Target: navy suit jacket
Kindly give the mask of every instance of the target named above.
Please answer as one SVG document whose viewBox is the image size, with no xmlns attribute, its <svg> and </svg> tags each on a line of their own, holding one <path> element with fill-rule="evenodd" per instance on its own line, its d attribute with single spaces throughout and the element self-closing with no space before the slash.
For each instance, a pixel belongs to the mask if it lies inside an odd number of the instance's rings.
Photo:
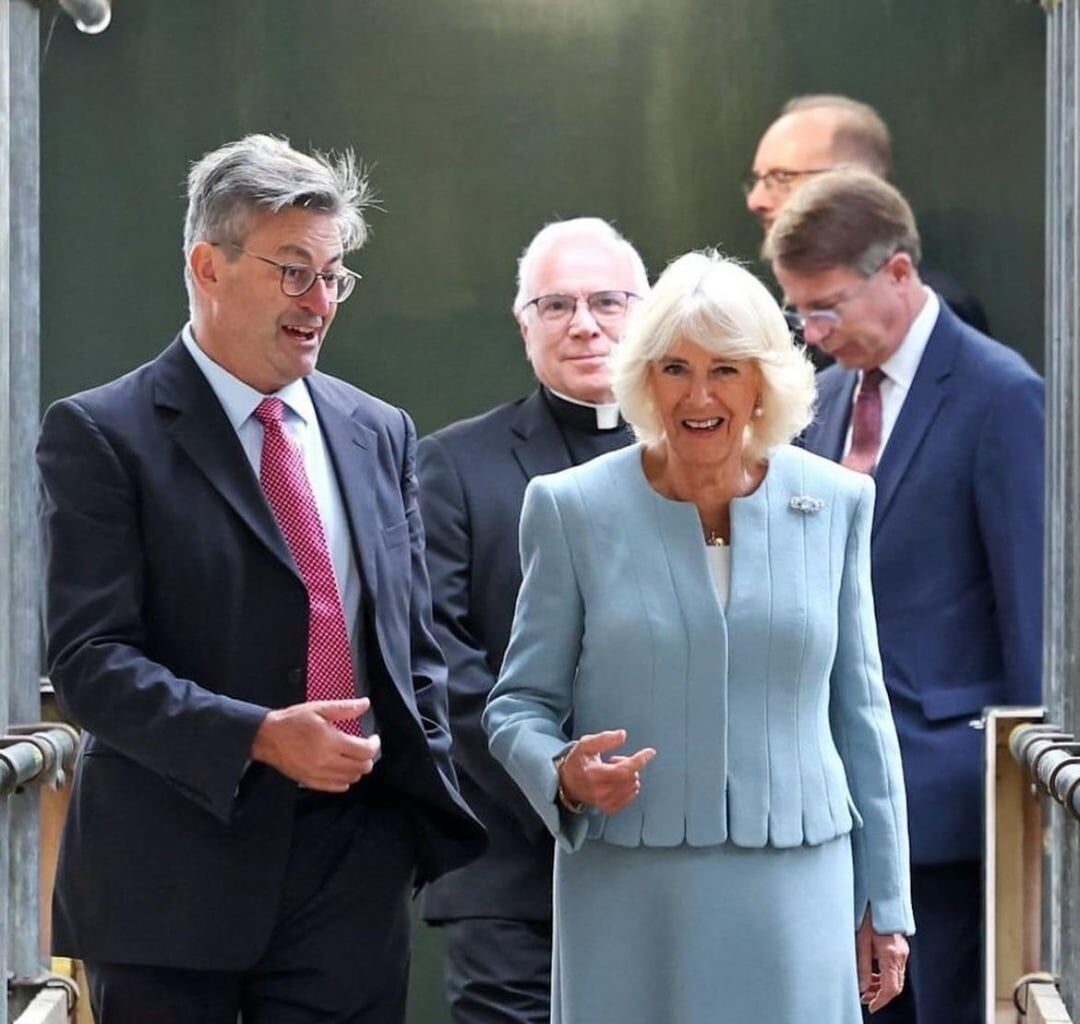
<svg viewBox="0 0 1080 1024">
<path fill-rule="evenodd" d="M 969 724 L 989 705 L 1038 705 L 1041 701 L 1042 564 L 1044 508 L 1044 387 L 1041 378 L 1014 352 L 965 325 L 944 303 L 876 473 L 877 493 L 872 542 L 873 581 L 884 670 L 900 740 L 909 801 L 913 864 L 934 864 L 982 856 L 982 738 Z M 842 454 L 858 374 L 835 365 L 819 375 L 819 408 L 804 438 L 807 449 L 838 461 Z"/>
<path fill-rule="evenodd" d="M 257 960 L 270 935 L 287 866 L 297 785 L 265 764 L 248 764 L 252 740 L 266 709 L 304 701 L 308 595 L 241 445 L 206 379 L 178 338 L 159 358 L 116 381 L 54 404 L 46 413 L 38 449 L 46 562 L 46 609 L 49 671 L 65 713 L 85 731 L 61 852 L 54 905 L 54 939 L 57 952 L 93 960 L 208 969 L 244 969 Z M 482 831 L 458 794 L 449 757 L 444 663 L 431 635 L 429 594 L 413 466 L 415 438 L 406 414 L 335 379 L 314 373 L 308 385 L 345 504 L 362 583 L 362 656 L 384 747 L 377 771 L 410 808 L 415 827 L 418 884 L 466 861 L 483 847 Z"/>
<path fill-rule="evenodd" d="M 499 673 L 510 632 L 521 577 L 517 529 L 526 486 L 536 476 L 568 468 L 572 464 L 557 422 L 539 389 L 526 397 L 447 427 L 419 441 L 418 468 L 434 605 L 434 632 L 447 660 L 454 759 L 463 793 L 489 832 L 489 848 L 479 860 L 446 876 L 424 892 L 424 915 L 430 921 L 478 917 L 503 917 L 522 920 L 550 920 L 553 844 L 541 821 L 503 767 L 492 757 L 480 722 L 485 703 Z"/>
</svg>

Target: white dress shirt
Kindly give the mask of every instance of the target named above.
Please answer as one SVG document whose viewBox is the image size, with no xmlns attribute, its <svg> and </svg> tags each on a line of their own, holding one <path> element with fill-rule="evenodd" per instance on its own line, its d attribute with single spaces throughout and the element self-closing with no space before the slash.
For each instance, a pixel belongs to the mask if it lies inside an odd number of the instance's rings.
<svg viewBox="0 0 1080 1024">
<path fill-rule="evenodd" d="M 884 452 L 916 373 L 930 336 L 936 324 L 940 311 L 940 301 L 934 291 L 924 287 L 927 300 L 913 321 L 899 347 L 880 367 L 884 375 L 880 388 L 882 411 L 882 433 L 878 461 Z M 850 417 L 844 446 L 843 457 L 850 453 L 852 442 L 852 417 Z M 853 406 L 862 382 L 861 371 L 852 398 Z"/>
<path fill-rule="evenodd" d="M 264 397 L 278 397 L 285 406 L 284 428 L 301 450 L 305 468 L 322 521 L 347 626 L 355 665 L 358 659 L 360 580 L 344 505 L 310 394 L 303 380 L 294 381 L 271 396 L 263 394 L 237 378 L 211 359 L 199 346 L 190 324 L 186 323 L 182 331 L 182 341 L 213 390 L 238 437 L 257 479 L 259 475 L 263 443 L 263 427 L 253 414 Z M 356 675 L 361 691 L 365 680 L 365 674 L 358 671 Z"/>
</svg>

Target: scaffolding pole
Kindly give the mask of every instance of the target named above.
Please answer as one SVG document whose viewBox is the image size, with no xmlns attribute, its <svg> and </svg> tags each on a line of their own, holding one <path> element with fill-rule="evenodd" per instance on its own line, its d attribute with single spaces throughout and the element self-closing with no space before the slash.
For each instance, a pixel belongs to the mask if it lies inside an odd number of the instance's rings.
<svg viewBox="0 0 1080 1024">
<path fill-rule="evenodd" d="M 1078 346 L 1080 319 L 1080 228 L 1076 220 L 1080 205 L 1080 149 L 1076 130 L 1080 104 L 1077 64 L 1080 54 L 1080 4 L 1075 0 L 1046 0 L 1047 28 L 1046 93 L 1046 360 L 1048 383 L 1048 472 L 1044 654 L 1044 673 L 1048 719 L 1073 735 L 1080 734 L 1080 530 L 1080 352 Z M 1042 959 L 1059 978 L 1063 1000 L 1074 1018 L 1080 1017 L 1080 827 L 1060 808 L 1053 809 L 1044 861 L 1042 920 Z"/>
<path fill-rule="evenodd" d="M 12 724 L 40 722 L 38 597 L 40 573 L 36 522 L 33 447 L 39 419 L 40 254 L 39 237 L 39 12 L 32 0 L 0 0 L 0 307 L 0 728 L 0 734 L 8 733 Z M 6 879 L 6 900 L 0 930 L 0 949 L 10 996 L 0 1004 L 0 1024 L 14 1018 L 33 995 L 33 985 L 45 976 L 46 966 L 40 944 L 39 841 L 39 800 L 35 786 L 0 800 L 0 879 Z"/>
</svg>

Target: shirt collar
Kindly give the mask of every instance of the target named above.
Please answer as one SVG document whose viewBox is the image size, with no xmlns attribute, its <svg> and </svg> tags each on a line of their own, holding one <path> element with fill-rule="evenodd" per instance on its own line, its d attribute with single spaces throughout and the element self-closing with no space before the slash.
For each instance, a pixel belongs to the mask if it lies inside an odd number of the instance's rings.
<svg viewBox="0 0 1080 1024">
<path fill-rule="evenodd" d="M 258 391 L 236 377 L 217 363 L 201 349 L 196 340 L 190 322 L 184 325 L 181 333 L 182 341 L 213 390 L 234 429 L 238 431 L 251 416 L 261 401 L 268 396 Z M 315 412 L 310 393 L 301 378 L 288 384 L 273 395 L 281 400 L 292 415 L 309 424 L 315 420 Z"/>
<path fill-rule="evenodd" d="M 923 354 L 940 313 L 940 301 L 934 291 L 924 286 L 924 290 L 927 300 L 911 324 L 899 347 L 880 367 L 888 379 L 906 390 L 910 389 Z"/>
</svg>

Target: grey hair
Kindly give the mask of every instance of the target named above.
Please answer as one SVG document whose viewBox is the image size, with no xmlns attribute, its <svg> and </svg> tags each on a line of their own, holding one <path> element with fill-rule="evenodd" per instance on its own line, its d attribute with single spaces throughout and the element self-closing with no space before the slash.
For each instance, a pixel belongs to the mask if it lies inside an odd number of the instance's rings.
<svg viewBox="0 0 1080 1024">
<path fill-rule="evenodd" d="M 534 267 L 540 256 L 556 243 L 568 238 L 591 236 L 594 240 L 607 243 L 624 252 L 630 261 L 638 294 L 643 297 L 649 290 L 647 271 L 641 256 L 630 242 L 617 231 L 609 222 L 597 217 L 581 217 L 548 223 L 531 240 L 519 258 L 517 272 L 517 292 L 512 306 L 516 316 L 529 299 L 527 288 Z"/>
<path fill-rule="evenodd" d="M 713 249 L 682 255 L 668 266 L 633 315 L 626 335 L 613 354 L 613 388 L 622 412 L 639 439 L 651 444 L 663 439 L 662 425 L 649 384 L 651 367 L 684 341 L 689 341 L 722 358 L 755 363 L 762 377 L 761 415 L 750 419 L 745 439 L 746 453 L 752 459 L 764 459 L 772 447 L 788 443 L 810 423 L 816 392 L 813 367 L 803 351 L 796 346 L 782 312 L 765 285 L 735 261 Z"/>
<path fill-rule="evenodd" d="M 336 220 L 345 253 L 361 248 L 370 233 L 363 213 L 372 202 L 372 193 L 364 170 L 351 148 L 335 155 L 316 151 L 309 155 L 292 148 L 287 139 L 264 134 L 253 134 L 215 149 L 192 164 L 187 181 L 188 204 L 184 224 L 185 283 L 191 300 L 194 295 L 185 259 L 198 241 L 242 243 L 253 217 L 260 213 L 278 213 L 293 206 L 331 215 Z"/>
</svg>

